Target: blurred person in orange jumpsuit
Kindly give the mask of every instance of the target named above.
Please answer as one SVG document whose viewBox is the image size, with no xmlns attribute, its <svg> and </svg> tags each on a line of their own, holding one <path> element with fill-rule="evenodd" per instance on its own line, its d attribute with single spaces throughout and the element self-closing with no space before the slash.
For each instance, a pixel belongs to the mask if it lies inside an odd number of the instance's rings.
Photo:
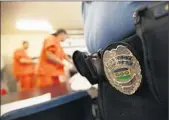
<svg viewBox="0 0 169 120">
<path fill-rule="evenodd" d="M 17 49 L 14 51 L 13 60 L 13 74 L 16 78 L 18 82 L 18 84 L 20 91 L 26 91 L 32 89 L 34 86 L 34 64 L 33 60 L 29 57 L 26 51 L 29 47 L 29 43 L 26 41 L 25 40 L 22 44 L 22 47 Z"/>
<path fill-rule="evenodd" d="M 66 65 L 64 62 L 64 60 L 66 60 L 71 63 L 72 63 L 72 61 L 65 53 L 63 49 L 60 44 L 61 42 L 65 41 L 67 37 L 67 33 L 66 30 L 62 29 L 58 29 L 57 32 L 46 37 L 44 41 L 43 46 L 41 53 L 39 62 L 37 70 L 37 78 L 36 87 L 40 88 L 43 87 L 49 86 L 55 84 L 55 85 L 60 84 L 59 76 L 64 76 L 64 66 Z"/>
</svg>

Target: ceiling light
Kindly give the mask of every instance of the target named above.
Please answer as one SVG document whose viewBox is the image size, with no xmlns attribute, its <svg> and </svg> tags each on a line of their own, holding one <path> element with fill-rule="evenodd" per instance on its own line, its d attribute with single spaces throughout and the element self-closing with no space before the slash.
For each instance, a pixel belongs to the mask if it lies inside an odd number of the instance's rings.
<svg viewBox="0 0 169 120">
<path fill-rule="evenodd" d="M 46 21 L 42 20 L 20 20 L 16 22 L 16 28 L 22 30 L 31 30 L 46 31 L 51 31 L 52 30 L 52 26 Z"/>
</svg>

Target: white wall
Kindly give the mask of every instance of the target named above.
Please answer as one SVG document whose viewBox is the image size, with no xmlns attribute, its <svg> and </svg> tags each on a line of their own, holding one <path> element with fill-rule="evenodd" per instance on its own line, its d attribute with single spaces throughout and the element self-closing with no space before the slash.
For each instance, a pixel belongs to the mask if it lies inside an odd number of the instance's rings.
<svg viewBox="0 0 169 120">
<path fill-rule="evenodd" d="M 40 54 L 41 48 L 42 50 L 42 45 L 43 41 L 47 34 L 28 35 L 18 35 L 14 34 L 16 35 L 2 35 L 1 38 L 1 55 L 3 56 L 7 56 L 11 57 L 15 49 L 21 47 L 22 41 L 25 40 L 29 42 L 30 46 L 29 51 L 28 49 L 28 54 L 33 57 L 38 57 Z M 65 43 L 62 43 L 63 47 L 65 47 L 65 52 L 68 54 L 72 55 L 73 52 L 78 49 L 78 50 L 85 51 L 87 50 L 85 46 L 85 42 L 83 38 L 83 36 L 72 36 L 74 37 L 70 37 Z"/>
</svg>

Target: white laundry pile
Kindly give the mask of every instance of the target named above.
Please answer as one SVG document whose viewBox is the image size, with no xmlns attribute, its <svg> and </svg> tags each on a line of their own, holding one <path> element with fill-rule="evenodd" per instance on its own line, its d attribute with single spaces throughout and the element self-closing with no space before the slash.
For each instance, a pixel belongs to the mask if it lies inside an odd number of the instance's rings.
<svg viewBox="0 0 169 120">
<path fill-rule="evenodd" d="M 96 87 L 97 89 L 97 84 L 93 86 L 92 86 L 86 78 L 82 76 L 78 73 L 76 74 L 70 78 L 69 83 L 71 87 L 71 89 L 76 91 L 81 90 L 87 90 L 91 88 L 92 87 Z"/>
</svg>

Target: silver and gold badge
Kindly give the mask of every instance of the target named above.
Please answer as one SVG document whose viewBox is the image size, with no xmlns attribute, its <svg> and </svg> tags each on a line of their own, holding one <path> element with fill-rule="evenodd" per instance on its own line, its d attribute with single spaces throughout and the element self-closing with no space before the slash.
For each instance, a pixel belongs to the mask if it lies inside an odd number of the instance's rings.
<svg viewBox="0 0 169 120">
<path fill-rule="evenodd" d="M 103 55 L 103 62 L 105 74 L 111 85 L 115 88 L 121 92 L 125 94 L 130 95 L 134 94 L 139 87 L 141 83 L 142 78 L 140 65 L 137 59 L 136 58 L 128 48 L 122 45 L 118 45 L 116 49 L 106 50 Z"/>
</svg>

